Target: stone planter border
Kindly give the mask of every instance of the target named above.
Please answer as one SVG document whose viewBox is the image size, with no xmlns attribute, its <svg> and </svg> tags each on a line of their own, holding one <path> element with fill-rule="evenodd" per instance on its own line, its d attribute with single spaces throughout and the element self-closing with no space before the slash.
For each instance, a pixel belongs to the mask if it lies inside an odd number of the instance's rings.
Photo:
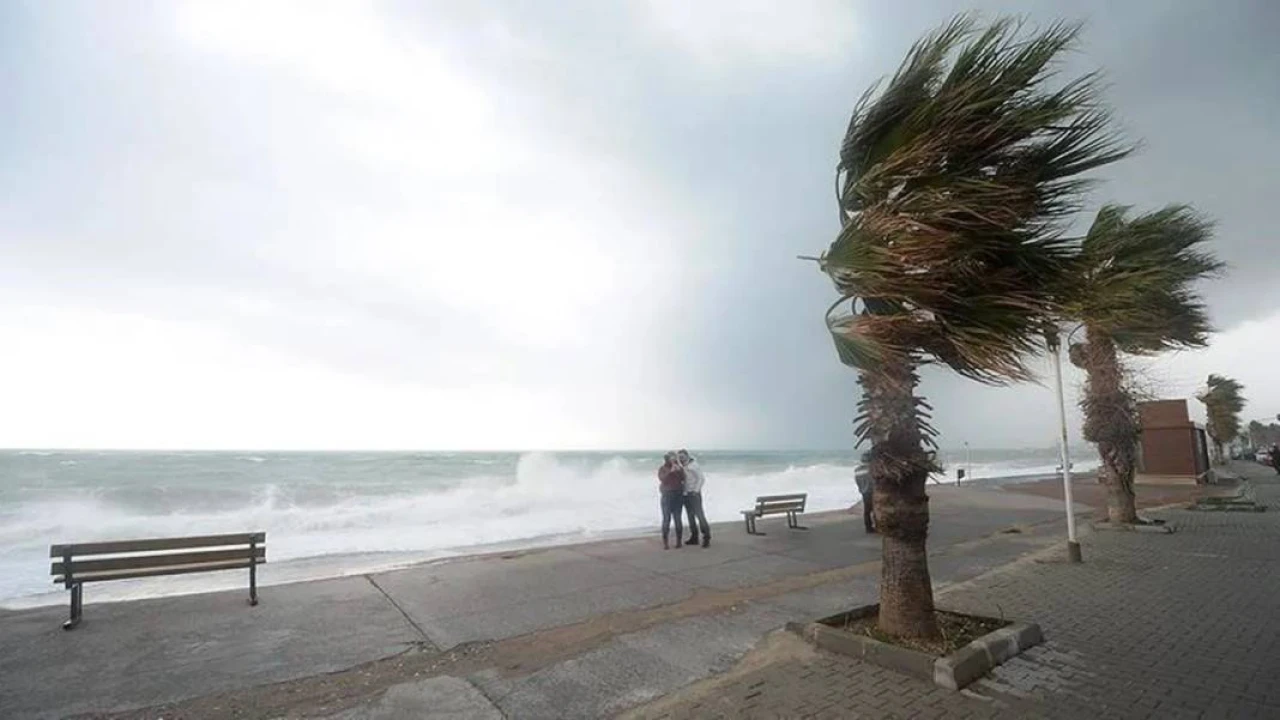
<svg viewBox="0 0 1280 720">
<path fill-rule="evenodd" d="M 1174 530 L 1173 526 L 1169 525 L 1163 520 L 1151 520 L 1146 524 L 1113 524 L 1104 520 L 1090 523 L 1092 530 L 1100 531 L 1135 532 L 1153 534 L 1172 534 Z"/>
<path fill-rule="evenodd" d="M 940 657 L 927 653 L 887 643 L 865 636 L 848 632 L 832 626 L 873 615 L 878 612 L 878 604 L 873 604 L 808 623 L 791 623 L 788 627 L 812 643 L 826 650 L 850 656 L 932 682 L 944 688 L 959 690 L 975 681 L 997 666 L 1027 649 L 1043 642 L 1043 636 L 1039 626 L 1033 623 L 1015 622 L 978 638 L 947 656 Z"/>
</svg>

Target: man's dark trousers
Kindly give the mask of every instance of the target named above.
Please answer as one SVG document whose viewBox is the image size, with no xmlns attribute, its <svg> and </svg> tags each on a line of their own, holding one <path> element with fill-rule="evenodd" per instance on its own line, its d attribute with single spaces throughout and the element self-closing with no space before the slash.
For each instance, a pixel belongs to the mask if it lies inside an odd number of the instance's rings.
<svg viewBox="0 0 1280 720">
<path fill-rule="evenodd" d="M 684 503 L 688 516 L 690 532 L 689 544 L 697 544 L 699 540 L 699 531 L 701 532 L 704 544 L 709 543 L 710 537 L 709 525 L 704 512 L 702 496 L 700 492 L 688 493 L 684 496 Z"/>
</svg>

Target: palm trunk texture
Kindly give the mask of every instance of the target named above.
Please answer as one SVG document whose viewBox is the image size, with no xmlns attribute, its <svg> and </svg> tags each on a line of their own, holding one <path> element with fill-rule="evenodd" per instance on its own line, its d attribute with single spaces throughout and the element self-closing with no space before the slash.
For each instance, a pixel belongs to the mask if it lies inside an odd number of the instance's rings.
<svg viewBox="0 0 1280 720">
<path fill-rule="evenodd" d="M 1137 522 L 1134 482 L 1140 426 L 1134 402 L 1124 386 L 1124 379 L 1115 344 L 1107 334 L 1088 328 L 1083 363 L 1088 375 L 1083 406 L 1085 417 L 1084 430 L 1085 438 L 1097 445 L 1102 465 L 1098 479 L 1108 488 L 1108 518 L 1111 523 L 1131 524 Z"/>
<path fill-rule="evenodd" d="M 882 571 L 878 625 L 881 631 L 893 636 L 932 639 L 940 637 L 935 613 L 926 547 L 929 519 L 928 498 L 924 488 L 933 462 L 924 449 L 924 438 L 919 425 L 920 400 L 913 395 L 919 377 L 910 363 L 891 368 L 887 362 L 884 367 L 862 374 L 866 435 L 872 442 L 870 469 L 874 481 L 873 500 L 876 525 L 882 537 Z"/>
</svg>

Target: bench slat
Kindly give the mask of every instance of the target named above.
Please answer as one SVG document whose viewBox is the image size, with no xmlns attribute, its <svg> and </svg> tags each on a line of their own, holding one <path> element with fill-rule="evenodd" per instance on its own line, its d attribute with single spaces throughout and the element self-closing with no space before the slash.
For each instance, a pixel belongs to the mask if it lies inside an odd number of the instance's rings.
<svg viewBox="0 0 1280 720">
<path fill-rule="evenodd" d="M 756 500 L 759 503 L 786 500 L 803 500 L 807 498 L 807 493 L 798 493 L 794 494 L 788 494 L 764 496 L 758 496 Z"/>
<path fill-rule="evenodd" d="M 783 514 L 789 514 L 793 512 L 803 512 L 802 508 L 798 506 L 792 507 L 781 507 L 757 509 L 754 513 L 758 516 L 763 516 Z"/>
<path fill-rule="evenodd" d="M 255 540 L 260 544 L 265 543 L 265 532 L 215 535 L 171 538 L 162 538 L 55 545 L 51 546 L 50 557 L 61 557 L 68 552 L 74 556 L 124 553 L 240 545 L 246 545 Z"/>
<path fill-rule="evenodd" d="M 235 549 L 142 555 L 86 560 L 73 560 L 70 565 L 73 577 L 78 577 L 83 573 L 178 566 L 230 561 L 240 561 L 242 566 L 248 567 L 249 547 Z M 65 565 L 61 560 L 51 564 L 51 572 L 55 575 L 64 575 Z M 257 546 L 255 556 L 261 562 L 265 562 L 266 546 Z"/>
<path fill-rule="evenodd" d="M 93 573 L 82 576 L 74 575 L 74 581 L 78 583 L 173 575 L 221 570 L 239 569 L 243 570 L 249 566 L 246 560 L 239 560 L 211 563 L 204 563 L 156 568 L 118 570 Z M 65 583 L 65 577 L 54 577 L 54 583 Z"/>
</svg>

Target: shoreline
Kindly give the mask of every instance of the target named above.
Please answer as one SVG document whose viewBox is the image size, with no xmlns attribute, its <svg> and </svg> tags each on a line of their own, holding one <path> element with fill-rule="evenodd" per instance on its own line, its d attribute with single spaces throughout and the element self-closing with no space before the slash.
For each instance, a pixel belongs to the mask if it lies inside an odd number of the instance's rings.
<svg viewBox="0 0 1280 720">
<path fill-rule="evenodd" d="M 327 580 L 492 559 L 512 559 L 559 549 L 578 549 L 659 536 L 657 528 L 630 528 L 597 532 L 587 539 L 574 534 L 546 535 L 494 543 L 437 550 L 411 551 L 389 551 L 385 553 L 340 553 L 291 559 L 259 566 L 257 584 L 260 590 Z M 142 593 L 125 597 L 100 597 L 92 601 L 94 605 L 113 605 L 168 598 L 194 596 L 240 590 L 245 588 L 242 568 L 163 579 L 167 581 L 189 578 L 196 583 L 203 579 L 204 587 L 185 590 L 179 587 L 174 592 Z M 49 593 L 0 601 L 0 617 L 59 606 L 67 602 L 65 589 L 51 583 L 54 589 Z M 336 565 L 345 560 L 360 558 L 375 559 L 396 556 L 408 556 L 395 561 L 354 565 L 324 573 L 275 580 L 263 576 L 274 568 L 290 568 L 310 564 Z M 832 509 L 805 513 L 805 517 L 820 522 L 845 514 L 846 510 Z M 102 587 L 120 586 L 132 581 L 118 581 Z M 228 580 L 213 588 L 210 579 Z M 740 524 L 725 520 L 712 526 Z"/>
<path fill-rule="evenodd" d="M 509 559 L 556 549 L 572 549 L 658 536 L 657 526 L 596 531 L 587 536 L 580 533 L 544 535 L 499 542 L 434 550 L 342 553 L 294 558 L 274 563 L 269 562 L 259 568 L 258 587 L 268 588 L 494 558 Z M 93 587 L 94 605 L 118 604 L 165 598 L 184 597 L 239 590 L 245 585 L 241 570 L 227 570 L 159 580 L 121 581 Z M 1062 499 L 1060 474 L 1037 474 L 968 480 L 958 485 L 954 482 L 929 483 L 928 489 L 962 492 L 968 490 L 1005 492 L 1045 498 Z M 66 590 L 50 582 L 50 592 L 0 600 L 0 617 L 59 606 L 66 603 Z M 1139 493 L 1139 509 L 1189 499 L 1199 486 L 1141 486 Z M 1073 473 L 1074 486 L 1081 495 L 1075 498 L 1077 506 L 1086 505 L 1096 511 L 1099 507 L 1085 488 L 1096 485 L 1090 471 Z M 860 501 L 846 507 L 809 512 L 805 516 L 819 522 L 860 511 Z M 712 525 L 729 527 L 738 525 L 737 521 L 719 521 Z M 1178 497 L 1170 501 L 1169 487 Z"/>
<path fill-rule="evenodd" d="M 257 584 L 260 590 L 344 578 L 468 562 L 498 559 L 508 560 L 555 550 L 572 550 L 631 541 L 648 537 L 658 538 L 658 528 L 633 528 L 601 532 L 590 538 L 581 538 L 568 535 L 551 535 L 437 551 L 372 553 L 345 553 L 292 559 L 275 563 L 273 567 L 288 567 L 293 565 L 338 563 L 344 559 L 367 557 L 375 558 L 387 555 L 411 555 L 399 561 L 363 565 L 321 574 L 275 580 L 263 576 L 272 566 L 271 561 L 259 567 Z M 93 599 L 93 605 L 115 605 L 170 598 L 196 596 L 242 590 L 246 585 L 243 568 L 184 576 L 197 583 L 203 578 L 204 587 L 170 592 L 138 594 L 126 597 L 101 597 L 98 585 L 91 587 L 99 597 Z M 67 591 L 58 585 L 50 593 L 27 597 L 41 601 L 12 604 L 12 600 L 0 601 L 0 617 L 42 610 L 63 605 L 67 602 Z M 830 509 L 805 513 L 804 517 L 820 523 L 846 515 L 848 509 Z M 712 523 L 713 527 L 741 526 L 740 522 L 725 521 Z M 132 581 L 119 581 L 104 585 L 103 589 L 122 585 Z M 213 587 L 210 579 L 228 580 Z"/>
<path fill-rule="evenodd" d="M 343 578 L 489 559 L 511 559 L 558 549 L 577 549 L 653 537 L 658 538 L 657 526 L 596 532 L 590 538 L 574 534 L 547 535 L 473 546 L 435 550 L 377 553 L 342 553 L 291 559 L 275 563 L 269 561 L 258 569 L 258 588 L 273 588 Z M 196 596 L 241 590 L 245 585 L 243 570 L 227 570 L 157 580 L 120 581 L 92 587 L 93 605 L 117 605 L 158 599 Z M 52 589 L 47 593 L 0 601 L 0 617 L 57 607 L 67 603 L 67 590 L 50 583 Z M 803 516 L 819 523 L 846 516 L 860 506 L 856 503 L 850 507 L 808 512 Z M 963 484 L 958 490 L 999 491 L 1022 483 L 982 484 Z M 740 527 L 738 520 L 711 523 L 719 527 Z M 930 488 L 956 490 L 954 485 L 930 484 Z M 324 566 L 321 572 L 307 572 L 309 566 Z M 283 577 L 272 578 L 273 574 L 282 573 Z M 366 562 L 353 562 L 363 558 Z"/>
</svg>

